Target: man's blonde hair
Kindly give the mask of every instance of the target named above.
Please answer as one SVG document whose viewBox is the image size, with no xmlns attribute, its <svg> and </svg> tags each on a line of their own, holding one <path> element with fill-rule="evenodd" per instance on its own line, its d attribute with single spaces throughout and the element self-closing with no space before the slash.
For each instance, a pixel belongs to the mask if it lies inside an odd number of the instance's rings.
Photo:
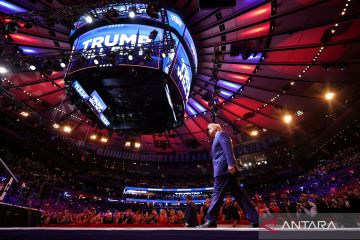
<svg viewBox="0 0 360 240">
<path fill-rule="evenodd" d="M 222 131 L 222 126 L 221 128 L 220 124 L 214 123 L 209 123 L 208 125 L 208 129 L 214 129 L 218 131 Z"/>
</svg>

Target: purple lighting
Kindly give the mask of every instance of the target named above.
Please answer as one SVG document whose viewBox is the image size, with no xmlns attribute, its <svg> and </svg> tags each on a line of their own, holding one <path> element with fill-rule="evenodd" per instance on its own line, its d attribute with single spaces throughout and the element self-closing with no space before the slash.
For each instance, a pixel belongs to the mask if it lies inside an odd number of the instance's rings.
<svg viewBox="0 0 360 240">
<path fill-rule="evenodd" d="M 198 112 L 202 113 L 203 112 L 207 111 L 207 109 L 206 109 L 200 104 L 195 100 L 192 98 L 190 98 L 189 101 L 190 104 L 198 110 Z"/>
<path fill-rule="evenodd" d="M 186 108 L 186 110 L 189 116 L 193 116 L 197 114 L 197 112 L 188 104 Z"/>
<path fill-rule="evenodd" d="M 227 56 L 225 57 L 225 61 L 235 61 L 241 63 L 256 63 L 260 62 L 260 60 L 263 55 L 262 53 L 257 53 L 256 56 L 251 55 L 247 60 L 243 60 L 241 54 L 239 56 L 235 56 L 231 57 L 232 56 Z"/>
<path fill-rule="evenodd" d="M 6 1 L 0 0 L 0 11 L 4 12 L 5 13 L 10 14 L 20 12 L 27 12 L 27 10 L 18 6 L 15 5 Z"/>
<path fill-rule="evenodd" d="M 219 86 L 222 88 L 225 88 L 232 91 L 236 91 L 240 89 L 243 86 L 239 84 L 237 84 L 223 80 L 219 80 L 218 85 Z"/>
<path fill-rule="evenodd" d="M 22 52 L 29 53 L 35 53 L 37 52 L 33 49 L 22 47 L 20 48 L 24 51 Z"/>
<path fill-rule="evenodd" d="M 230 92 L 222 89 L 220 92 L 220 95 L 225 98 L 230 98 L 233 94 Z"/>
</svg>

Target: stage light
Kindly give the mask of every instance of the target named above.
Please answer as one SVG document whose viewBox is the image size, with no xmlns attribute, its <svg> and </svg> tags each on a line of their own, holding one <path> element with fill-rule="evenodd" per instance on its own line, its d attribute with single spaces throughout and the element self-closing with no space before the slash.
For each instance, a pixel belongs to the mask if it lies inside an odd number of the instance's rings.
<svg viewBox="0 0 360 240">
<path fill-rule="evenodd" d="M 95 56 L 94 60 L 93 61 L 95 65 L 99 65 L 101 60 L 101 57 L 99 56 Z"/>
<path fill-rule="evenodd" d="M 131 142 L 130 141 L 126 141 L 125 143 L 125 147 L 130 147 L 131 146 Z"/>
<path fill-rule="evenodd" d="M 136 8 L 132 7 L 130 7 L 128 11 L 130 11 L 128 13 L 130 18 L 134 18 L 136 14 Z"/>
<path fill-rule="evenodd" d="M 101 142 L 106 143 L 108 142 L 108 138 L 104 137 L 103 136 L 100 140 Z"/>
<path fill-rule="evenodd" d="M 65 68 L 66 68 L 68 60 L 67 62 L 67 59 L 63 58 L 65 59 L 62 59 L 60 63 L 60 67 Z"/>
<path fill-rule="evenodd" d="M 57 129 L 61 126 L 59 124 L 55 123 L 53 124 L 53 128 Z"/>
<path fill-rule="evenodd" d="M 134 147 L 136 148 L 140 148 L 141 146 L 140 142 L 135 142 Z"/>
<path fill-rule="evenodd" d="M 97 139 L 97 135 L 96 134 L 92 134 L 90 137 L 91 140 L 96 140 Z"/>
<path fill-rule="evenodd" d="M 162 55 L 161 53 L 162 58 L 166 58 L 168 55 L 168 51 L 165 49 L 162 53 Z"/>
<path fill-rule="evenodd" d="M 35 71 L 36 70 L 36 66 L 33 64 L 32 63 L 29 67 L 30 70 Z"/>
<path fill-rule="evenodd" d="M 93 22 L 93 18 L 91 16 L 87 15 L 86 17 L 85 15 L 85 21 L 88 23 L 92 23 Z"/>
<path fill-rule="evenodd" d="M 299 110 L 296 112 L 297 117 L 298 116 L 299 116 L 303 115 L 303 111 Z"/>
<path fill-rule="evenodd" d="M 128 55 L 128 60 L 131 61 L 134 59 L 133 55 L 131 54 Z"/>
<path fill-rule="evenodd" d="M 335 94 L 336 93 L 331 92 L 327 92 L 325 95 L 325 99 L 330 101 L 331 100 L 334 98 Z"/>
<path fill-rule="evenodd" d="M 257 136 L 258 135 L 258 131 L 256 130 L 252 130 L 250 133 L 251 136 Z"/>
<path fill-rule="evenodd" d="M 292 116 L 290 114 L 286 114 L 283 118 L 284 122 L 288 124 L 292 121 Z"/>
<path fill-rule="evenodd" d="M 72 128 L 71 127 L 66 125 L 66 126 L 63 127 L 63 131 L 66 133 L 70 133 L 72 130 Z"/>
<path fill-rule="evenodd" d="M 2 66 L 0 66 L 0 74 L 4 74 L 8 72 L 8 69 L 6 67 Z"/>
<path fill-rule="evenodd" d="M 28 117 L 29 115 L 29 113 L 24 111 L 23 111 L 19 113 L 21 114 L 19 115 L 22 115 L 24 117 Z"/>
</svg>

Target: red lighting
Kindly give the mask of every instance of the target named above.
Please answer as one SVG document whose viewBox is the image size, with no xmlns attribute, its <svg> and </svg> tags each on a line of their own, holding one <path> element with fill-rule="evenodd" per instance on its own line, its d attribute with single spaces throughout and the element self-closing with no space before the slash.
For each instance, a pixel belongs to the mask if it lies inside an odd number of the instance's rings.
<svg viewBox="0 0 360 240">
<path fill-rule="evenodd" d="M 267 17 L 270 17 L 271 11 L 271 5 L 270 3 L 263 6 L 261 7 L 249 12 L 239 16 L 238 18 L 237 16 L 237 21 L 242 22 L 240 23 L 246 24 L 254 21 L 263 19 Z"/>
<path fill-rule="evenodd" d="M 254 34 L 268 30 L 266 27 L 262 26 L 263 27 L 257 27 L 243 32 L 242 35 L 250 35 Z"/>
<path fill-rule="evenodd" d="M 254 11 L 251 11 L 249 15 L 249 17 L 255 17 L 266 13 L 270 13 L 270 8 L 271 10 L 270 6 L 267 6 L 263 7 Z"/>
<path fill-rule="evenodd" d="M 17 34 L 10 34 L 10 36 L 11 36 L 13 40 L 17 40 L 23 43 L 31 43 L 33 44 L 38 43 L 40 42 L 36 39 L 32 37 L 27 36 L 23 34 L 15 33 Z"/>
<path fill-rule="evenodd" d="M 235 65 L 236 64 L 232 65 L 232 68 L 237 69 L 244 70 L 248 70 L 252 71 L 254 70 L 256 66 L 248 65 L 244 65 L 240 64 L 242 65 L 237 64 Z"/>
<path fill-rule="evenodd" d="M 229 77 L 229 79 L 230 79 L 241 80 L 237 82 L 245 82 L 248 78 L 248 76 L 246 76 L 235 74 L 227 74 L 227 77 Z"/>
</svg>

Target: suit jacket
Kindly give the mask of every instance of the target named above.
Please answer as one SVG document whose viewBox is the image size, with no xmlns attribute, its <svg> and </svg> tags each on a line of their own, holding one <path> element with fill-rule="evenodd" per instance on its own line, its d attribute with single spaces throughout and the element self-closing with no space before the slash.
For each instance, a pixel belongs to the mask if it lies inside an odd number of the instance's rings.
<svg viewBox="0 0 360 240">
<path fill-rule="evenodd" d="M 194 202 L 190 202 L 186 204 L 185 221 L 188 225 L 189 223 L 188 227 L 196 227 L 198 225 L 197 214 L 197 208 Z"/>
<path fill-rule="evenodd" d="M 228 166 L 237 166 L 237 163 L 234 154 L 232 142 L 230 138 L 226 132 L 222 131 L 216 134 L 212 144 L 211 152 L 213 164 L 214 176 L 215 177 L 227 174 L 228 172 Z"/>
</svg>

